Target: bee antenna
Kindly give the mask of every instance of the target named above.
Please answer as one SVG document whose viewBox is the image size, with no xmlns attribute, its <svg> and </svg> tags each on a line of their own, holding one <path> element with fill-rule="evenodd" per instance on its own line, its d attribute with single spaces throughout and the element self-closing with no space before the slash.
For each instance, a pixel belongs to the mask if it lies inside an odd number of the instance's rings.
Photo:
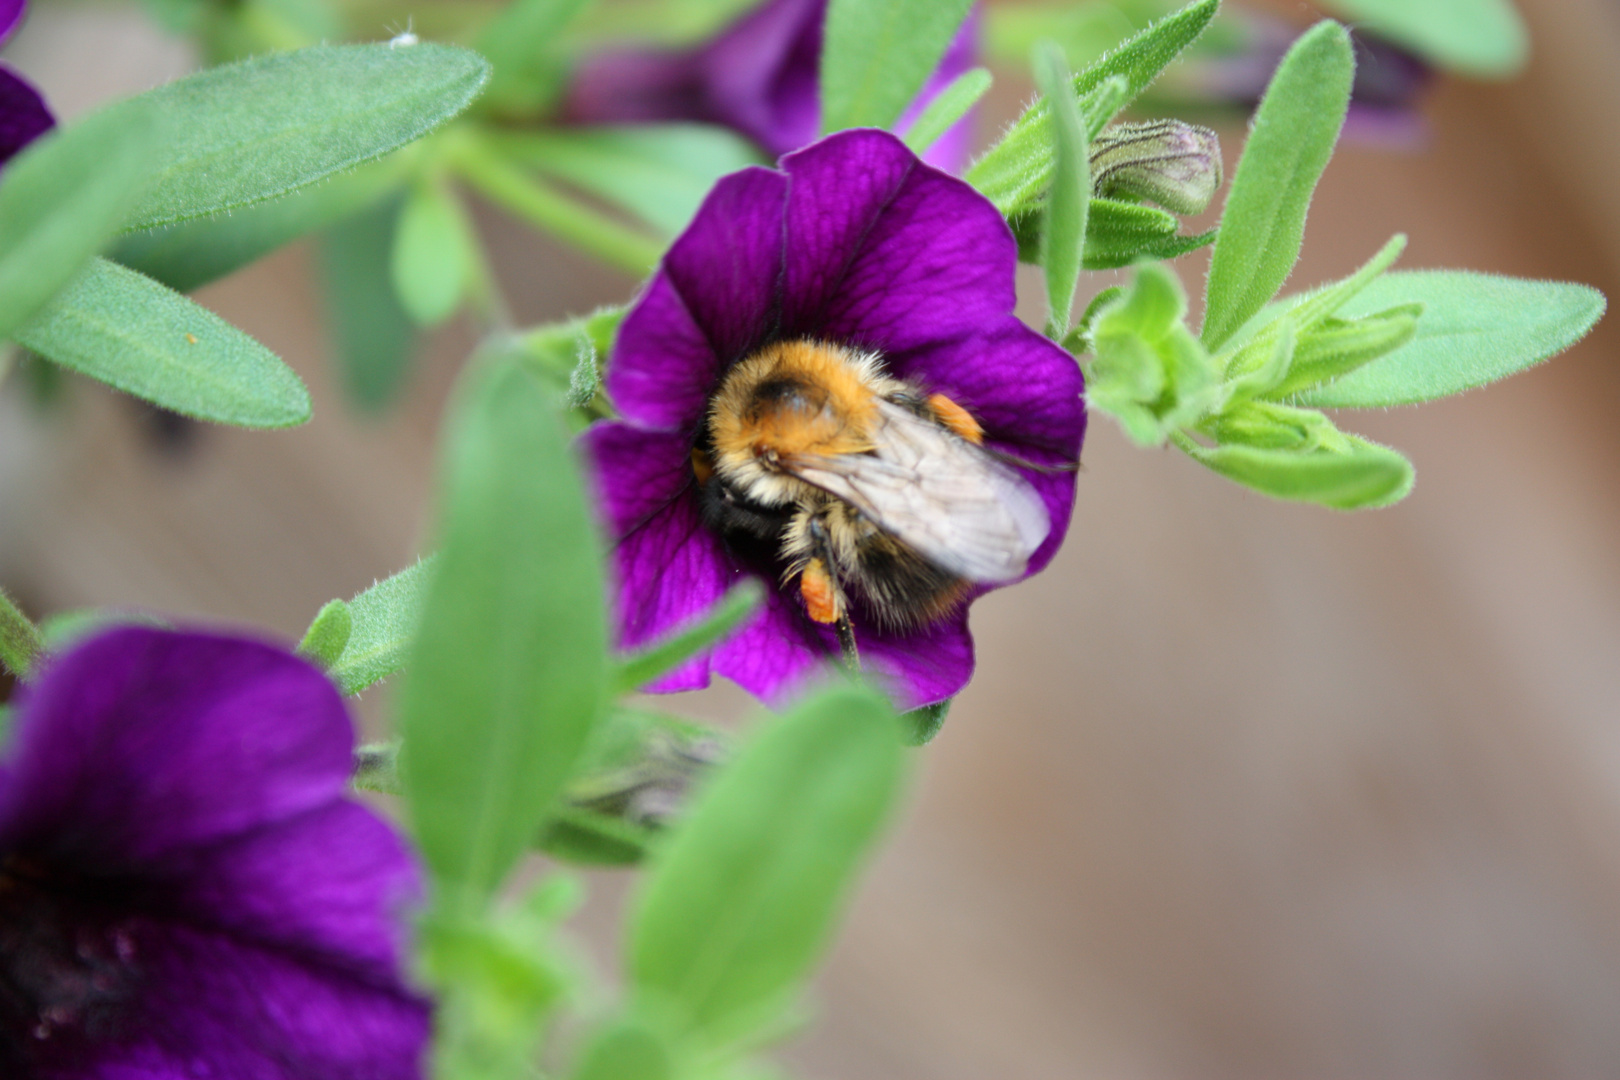
<svg viewBox="0 0 1620 1080">
<path fill-rule="evenodd" d="M 1053 465 L 1047 465 L 1031 461 L 1013 454 L 993 449 L 985 448 L 989 455 L 1002 463 L 1046 474 L 1076 473 L 1081 470 L 1082 464 L 1079 460 Z"/>
</svg>

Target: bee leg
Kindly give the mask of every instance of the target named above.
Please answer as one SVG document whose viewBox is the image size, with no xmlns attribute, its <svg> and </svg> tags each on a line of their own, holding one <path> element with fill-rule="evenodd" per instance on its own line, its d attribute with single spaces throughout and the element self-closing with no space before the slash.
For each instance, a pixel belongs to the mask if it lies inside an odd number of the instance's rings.
<svg viewBox="0 0 1620 1080">
<path fill-rule="evenodd" d="M 835 624 L 844 661 L 847 667 L 854 671 L 860 671 L 860 659 L 852 625 L 847 615 L 840 615 Z"/>
<path fill-rule="evenodd" d="M 859 656 L 852 625 L 835 575 L 830 542 L 824 525 L 818 520 L 811 520 L 810 531 L 817 554 L 807 562 L 800 576 L 800 588 L 808 613 L 813 620 L 835 626 L 845 664 L 854 672 L 860 669 Z"/>
</svg>

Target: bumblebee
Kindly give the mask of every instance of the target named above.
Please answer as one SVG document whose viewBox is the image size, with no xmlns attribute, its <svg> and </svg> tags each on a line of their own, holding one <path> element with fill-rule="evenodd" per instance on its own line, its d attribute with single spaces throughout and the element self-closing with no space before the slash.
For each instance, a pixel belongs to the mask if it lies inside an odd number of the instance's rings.
<svg viewBox="0 0 1620 1080">
<path fill-rule="evenodd" d="M 1029 483 L 983 443 L 983 430 L 969 411 L 947 397 L 887 374 L 880 354 L 802 339 L 773 344 L 733 365 L 710 401 L 706 429 L 692 455 L 704 520 L 731 543 L 783 564 L 783 583 L 796 581 L 809 618 L 836 627 L 847 662 L 859 663 L 849 612 L 852 605 L 886 629 L 916 628 L 942 619 L 963 602 L 976 584 L 1000 584 L 1018 579 L 1052 527 L 1044 503 Z"/>
</svg>

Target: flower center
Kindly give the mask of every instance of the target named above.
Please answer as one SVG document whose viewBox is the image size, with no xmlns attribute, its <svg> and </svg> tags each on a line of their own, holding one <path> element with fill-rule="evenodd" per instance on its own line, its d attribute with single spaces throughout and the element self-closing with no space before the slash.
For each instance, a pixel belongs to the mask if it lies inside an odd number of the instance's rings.
<svg viewBox="0 0 1620 1080">
<path fill-rule="evenodd" d="M 140 980 L 135 921 L 104 884 L 73 880 L 33 861 L 13 854 L 0 863 L 0 1076 L 29 1075 L 42 1063 L 69 1061 L 121 1032 L 128 1004 L 134 1001 Z"/>
</svg>

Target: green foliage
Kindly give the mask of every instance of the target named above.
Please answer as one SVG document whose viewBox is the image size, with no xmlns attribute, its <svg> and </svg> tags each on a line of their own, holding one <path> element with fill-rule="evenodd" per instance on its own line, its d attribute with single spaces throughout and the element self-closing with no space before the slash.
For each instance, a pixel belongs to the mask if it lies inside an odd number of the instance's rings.
<svg viewBox="0 0 1620 1080">
<path fill-rule="evenodd" d="M 429 557 L 366 589 L 347 603 L 352 624 L 344 648 L 327 668 L 327 673 L 345 695 L 355 695 L 404 667 L 419 625 L 427 584 L 435 559 Z"/>
<path fill-rule="evenodd" d="M 1218 8 L 1219 0 L 1200 0 L 1142 30 L 1075 76 L 1073 83 L 1090 138 L 1094 138 L 1110 118 L 1145 89 L 1206 28 Z M 1032 106 L 968 172 L 966 179 L 995 203 L 1005 216 L 1013 216 L 1044 191 L 1050 181 L 1052 140 L 1050 112 L 1044 100 Z"/>
<path fill-rule="evenodd" d="M 1108 270 L 1127 266 L 1141 259 L 1170 259 L 1206 245 L 1216 236 L 1215 230 L 1192 236 L 1177 235 L 1181 222 L 1173 215 L 1158 208 L 1093 196 L 1090 201 L 1086 225 L 1083 270 Z M 1019 244 L 1020 259 L 1031 264 L 1039 261 L 1039 223 L 1041 219 L 1038 202 L 1035 209 L 1025 211 L 1009 223 Z"/>
<path fill-rule="evenodd" d="M 1196 460 L 1229 479 L 1279 499 L 1308 502 L 1340 509 L 1374 508 L 1395 503 L 1410 493 L 1414 475 L 1410 463 L 1398 452 L 1355 436 L 1342 436 L 1348 445 L 1336 448 L 1316 445 L 1307 449 L 1268 448 L 1238 444 L 1204 448 L 1179 435 L 1176 444 Z"/>
<path fill-rule="evenodd" d="M 332 667 L 345 650 L 353 629 L 353 617 L 348 604 L 340 599 L 334 599 L 322 607 L 308 628 L 296 651 L 324 670 Z"/>
<path fill-rule="evenodd" d="M 451 46 L 424 43 L 398 49 L 385 44 L 311 47 L 288 53 L 276 53 L 205 71 L 154 89 L 107 111 L 117 115 L 144 109 L 164 119 L 169 148 L 153 181 L 128 216 L 127 229 L 149 228 L 216 214 L 272 199 L 379 157 L 424 135 L 464 109 L 481 89 L 490 68 L 477 54 Z"/>
<path fill-rule="evenodd" d="M 573 411 L 570 418 L 582 425 L 594 415 L 607 415 L 607 406 L 600 394 L 602 368 L 626 311 L 626 307 L 610 307 L 601 309 L 586 317 L 549 325 L 527 332 L 515 344 L 513 352 L 539 378 L 562 393 Z"/>
<path fill-rule="evenodd" d="M 917 95 L 940 61 L 971 8 L 973 0 L 830 0 L 827 8 L 820 71 L 821 130 L 826 133 L 852 127 L 891 127 Z"/>
<path fill-rule="evenodd" d="M 266 348 L 200 306 L 129 269 L 98 258 L 14 337 L 19 343 L 51 361 L 173 411 L 201 420 L 252 428 L 277 428 L 302 424 L 310 418 L 310 399 L 300 379 Z"/>
<path fill-rule="evenodd" d="M 1331 155 L 1348 107 L 1354 62 L 1348 35 L 1341 25 L 1324 20 L 1296 41 L 1277 69 L 1251 125 L 1250 134 L 1229 189 L 1207 279 L 1203 343 L 1216 350 L 1277 293 L 1297 259 L 1310 197 Z"/>
<path fill-rule="evenodd" d="M 732 1045 L 774 1021 L 793 1000 L 824 943 L 856 871 L 890 813 L 901 783 L 901 750 L 894 719 L 882 698 L 868 691 L 840 687 L 810 697 L 783 718 L 763 727 L 702 793 L 682 826 L 659 852 L 638 896 L 631 922 L 628 962 L 636 993 L 653 1015 L 667 1016 L 674 1033 L 712 1048 Z"/>
<path fill-rule="evenodd" d="M 1421 303 L 1423 312 L 1409 341 L 1336 380 L 1302 392 L 1300 401 L 1317 407 L 1366 408 L 1413 403 L 1443 397 L 1486 384 L 1544 361 L 1579 341 L 1604 313 L 1606 302 L 1602 294 L 1586 285 L 1533 281 L 1459 271 L 1414 271 L 1385 274 L 1347 301 L 1337 314 L 1345 318 L 1364 318 L 1401 304 Z"/>
<path fill-rule="evenodd" d="M 984 68 L 973 68 L 954 78 L 924 109 L 904 133 L 904 140 L 913 153 L 923 154 L 947 131 L 965 117 L 991 87 L 993 80 L 990 72 Z"/>
<path fill-rule="evenodd" d="M 1087 136 L 1076 102 L 1068 90 L 1071 81 L 1067 66 L 1058 48 L 1049 44 L 1036 51 L 1035 66 L 1037 81 L 1051 114 L 1053 178 L 1044 203 L 1040 263 L 1044 269 L 1049 314 L 1045 332 L 1056 340 L 1068 332 L 1074 293 L 1082 265 L 1092 184 L 1088 158 Z"/>
<path fill-rule="evenodd" d="M 565 58 L 556 47 L 558 37 L 590 0 L 511 0 L 477 36 L 476 49 L 494 66 L 484 105 L 498 112 L 532 116 L 549 105 L 560 88 L 568 68 Z"/>
<path fill-rule="evenodd" d="M 321 237 L 319 256 L 341 385 L 350 403 L 364 411 L 377 411 L 396 398 L 407 381 L 417 334 L 393 284 L 391 264 L 401 200 L 393 198 L 373 205 L 333 225 Z"/>
<path fill-rule="evenodd" d="M 468 912 L 492 892 L 540 831 L 606 703 L 608 680 L 604 590 L 599 544 L 571 447 L 556 409 L 538 383 L 521 369 L 503 362 L 476 367 L 454 408 L 448 429 L 438 532 L 442 543 L 401 696 L 402 770 L 411 822 L 445 910 Z"/>
<path fill-rule="evenodd" d="M 0 589 L 0 667 L 18 679 L 26 678 L 35 662 L 44 652 L 44 640 L 39 631 L 4 592 Z"/>
<path fill-rule="evenodd" d="M 921 746 L 931 742 L 941 729 L 948 715 L 953 699 L 946 700 L 911 710 L 900 715 L 903 743 L 909 746 Z"/>
<path fill-rule="evenodd" d="M 616 686 L 622 691 L 634 690 L 650 683 L 718 644 L 744 625 L 759 610 L 764 598 L 764 590 L 758 581 L 747 579 L 729 591 L 712 610 L 689 626 L 673 633 L 661 641 L 619 661 L 615 678 Z"/>
<path fill-rule="evenodd" d="M 675 1074 L 670 1049 L 657 1032 L 644 1024 L 628 1021 L 620 1021 L 601 1032 L 592 1040 L 573 1075 L 573 1080 L 667 1080 Z"/>
<path fill-rule="evenodd" d="M 8 337 L 46 304 L 120 228 L 127 210 L 148 182 L 156 158 L 157 129 L 149 110 L 135 109 L 119 115 L 100 114 L 39 139 L 0 171 L 0 338 Z"/>
<path fill-rule="evenodd" d="M 390 263 L 391 279 L 401 307 L 418 326 L 436 326 L 455 312 L 478 272 L 479 254 L 478 241 L 458 199 L 445 183 L 424 179 L 413 185 L 406 196 L 395 231 Z"/>
<path fill-rule="evenodd" d="M 1510 0 L 1327 0 L 1327 5 L 1342 12 L 1357 25 L 1407 47 L 1435 64 L 1471 75 L 1500 78 L 1514 74 L 1523 67 L 1529 52 L 1528 36 L 1522 20 Z"/>
<path fill-rule="evenodd" d="M 495 133 L 490 136 L 490 144 L 508 157 L 625 210 L 664 237 L 673 238 L 685 228 L 719 177 L 764 160 L 752 144 L 726 129 L 698 124 L 673 123 L 642 126 L 633 125 L 590 128 L 557 128 Z"/>
<path fill-rule="evenodd" d="M 189 292 L 244 267 L 298 237 L 333 226 L 372 205 L 397 188 L 410 153 L 406 151 L 273 201 L 256 204 L 223 216 L 193 219 L 149 231 L 123 235 L 110 253 L 115 260 L 181 292 Z"/>
</svg>

